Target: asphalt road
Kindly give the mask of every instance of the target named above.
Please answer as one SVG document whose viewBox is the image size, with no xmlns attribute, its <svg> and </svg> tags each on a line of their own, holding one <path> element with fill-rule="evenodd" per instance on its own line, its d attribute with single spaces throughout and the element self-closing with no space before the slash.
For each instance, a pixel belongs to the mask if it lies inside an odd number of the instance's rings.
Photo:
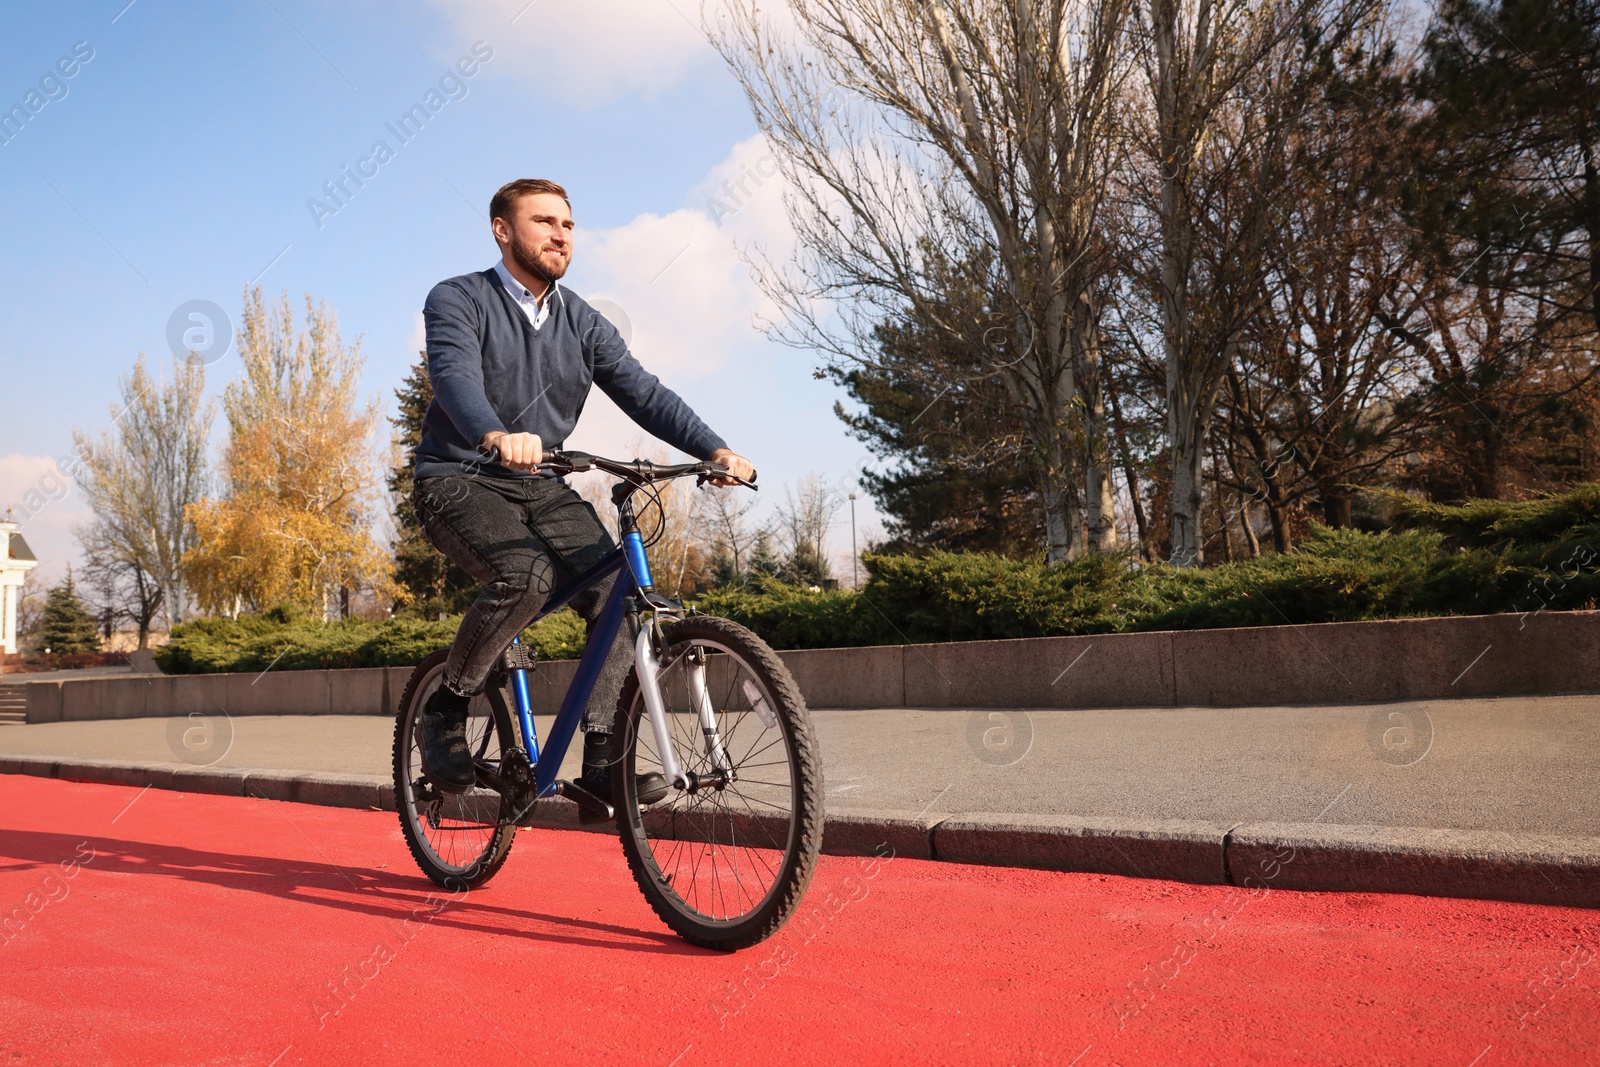
<svg viewBox="0 0 1600 1067">
<path fill-rule="evenodd" d="M 824 856 L 800 918 L 762 945 L 730 957 L 688 947 L 661 927 L 630 880 L 615 841 L 599 835 L 524 830 L 505 869 L 484 889 L 456 899 L 438 893 L 415 872 L 391 814 L 0 776 L 0 903 L 8 920 L 0 943 L 0 1063 L 272 1064 L 604 1062 L 659 1065 L 825 1062 L 1103 1065 L 1145 1063 L 1421 1063 L 1464 1067 L 1591 1062 L 1600 1033 L 1600 923 L 1593 912 L 1459 900 L 1242 890 L 1097 876 Z"/>
<path fill-rule="evenodd" d="M 976 712 L 923 709 L 812 712 L 822 742 L 829 808 L 919 811 L 1037 813 L 1140 819 L 1193 819 L 1215 821 L 1322 821 L 1330 823 L 1509 831 L 1600 837 L 1600 695 L 1462 700 L 1317 708 L 1178 709 Z M 374 716 L 220 718 L 205 724 L 213 746 L 197 756 L 221 766 L 389 775 L 391 721 Z M 0 727 L 0 755 L 45 755 L 177 762 L 185 753 L 174 740 L 193 724 L 180 720 L 148 719 Z M 577 772 L 575 751 L 566 774 Z"/>
</svg>

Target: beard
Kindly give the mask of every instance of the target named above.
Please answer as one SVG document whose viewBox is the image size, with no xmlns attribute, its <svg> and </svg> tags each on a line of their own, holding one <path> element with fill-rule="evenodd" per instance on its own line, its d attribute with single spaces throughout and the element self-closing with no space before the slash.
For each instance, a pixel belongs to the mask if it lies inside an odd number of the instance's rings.
<svg viewBox="0 0 1600 1067">
<path fill-rule="evenodd" d="M 569 258 L 555 253 L 542 253 L 533 247 L 532 243 L 514 236 L 509 246 L 514 260 L 522 268 L 548 285 L 552 285 L 566 274 Z"/>
</svg>

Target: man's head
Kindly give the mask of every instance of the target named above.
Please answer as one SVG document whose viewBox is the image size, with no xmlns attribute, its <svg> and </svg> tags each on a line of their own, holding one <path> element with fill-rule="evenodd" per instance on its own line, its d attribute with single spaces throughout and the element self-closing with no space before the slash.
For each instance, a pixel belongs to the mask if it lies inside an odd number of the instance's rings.
<svg viewBox="0 0 1600 1067">
<path fill-rule="evenodd" d="M 506 260 L 549 285 L 564 275 L 570 263 L 573 222 L 567 193 L 561 185 L 544 179 L 519 179 L 502 186 L 492 198 L 490 208 L 492 232 Z"/>
</svg>

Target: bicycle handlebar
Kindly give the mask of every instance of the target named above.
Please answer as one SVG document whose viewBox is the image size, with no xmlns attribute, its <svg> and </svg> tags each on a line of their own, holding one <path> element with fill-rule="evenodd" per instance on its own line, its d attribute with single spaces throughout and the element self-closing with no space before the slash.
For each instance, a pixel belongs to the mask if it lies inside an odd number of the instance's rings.
<svg viewBox="0 0 1600 1067">
<path fill-rule="evenodd" d="M 581 452 L 553 451 L 546 453 L 548 459 L 532 469 L 562 475 L 597 469 L 638 484 L 667 480 L 692 474 L 698 475 L 700 485 L 712 479 L 725 478 L 759 492 L 754 472 L 749 480 L 732 476 L 725 467 L 706 461 L 673 465 L 661 465 L 648 460 L 625 461 L 605 458 Z"/>
</svg>

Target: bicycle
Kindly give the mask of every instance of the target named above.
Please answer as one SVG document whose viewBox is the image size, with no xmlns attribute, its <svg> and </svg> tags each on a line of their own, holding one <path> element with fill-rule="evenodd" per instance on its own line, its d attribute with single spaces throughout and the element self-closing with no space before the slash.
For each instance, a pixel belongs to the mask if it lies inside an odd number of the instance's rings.
<svg viewBox="0 0 1600 1067">
<path fill-rule="evenodd" d="M 621 542 L 595 566 L 553 590 L 538 617 L 550 614 L 613 573 L 620 573 L 592 631 L 551 731 L 541 749 L 532 717 L 527 674 L 536 667 L 531 649 L 514 639 L 482 695 L 472 699 L 466 731 L 476 770 L 476 785 L 465 794 L 444 794 L 421 773 L 421 709 L 442 678 L 447 649 L 429 655 L 413 672 L 400 699 L 394 737 L 395 801 L 405 839 L 424 874 L 443 888 L 462 891 L 484 885 L 508 858 L 518 826 L 530 823 L 535 800 L 560 795 L 603 817 L 615 816 L 628 868 L 657 915 L 677 934 L 696 945 L 733 952 L 769 938 L 796 910 L 814 872 L 823 830 L 823 782 L 818 749 L 804 700 L 783 662 L 756 634 L 731 620 L 694 614 L 655 590 L 634 508 L 633 495 L 643 489 L 661 503 L 653 485 L 693 474 L 701 484 L 730 474 L 711 462 L 672 465 L 612 460 L 577 452 L 553 452 L 535 469 L 558 476 L 598 469 L 621 479 L 612 489 Z M 611 786 L 616 809 L 574 783 L 556 777 L 606 657 L 626 620 L 634 637 L 635 662 L 619 699 L 612 736 L 619 739 Z M 671 785 L 665 798 L 643 804 L 637 795 L 637 775 L 658 770 Z"/>
</svg>

